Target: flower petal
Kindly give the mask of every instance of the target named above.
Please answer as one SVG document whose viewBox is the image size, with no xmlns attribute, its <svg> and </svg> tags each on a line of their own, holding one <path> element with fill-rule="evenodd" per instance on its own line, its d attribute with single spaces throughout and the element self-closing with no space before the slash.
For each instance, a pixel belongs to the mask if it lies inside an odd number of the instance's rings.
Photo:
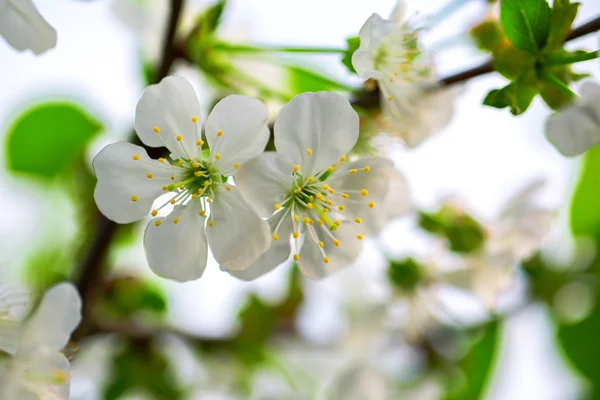
<svg viewBox="0 0 600 400">
<path fill-rule="evenodd" d="M 204 271 L 207 263 L 208 247 L 205 232 L 205 217 L 200 215 L 202 208 L 199 200 L 193 200 L 186 205 L 179 205 L 165 218 L 161 217 L 155 218 L 147 225 L 144 236 L 144 246 L 148 263 L 153 272 L 159 276 L 181 282 L 193 280 L 200 278 Z"/>
<path fill-rule="evenodd" d="M 160 83 L 148 86 L 144 91 L 136 107 L 135 124 L 135 129 L 142 142 L 148 146 L 153 147 L 165 146 L 179 158 L 195 158 L 199 153 L 197 142 L 201 137 L 201 111 L 198 99 L 192 86 L 185 78 L 178 76 L 170 76 L 163 79 Z"/>
<path fill-rule="evenodd" d="M 267 125 L 269 115 L 267 107 L 260 101 L 247 96 L 239 95 L 230 95 L 216 104 L 206 121 L 205 133 L 211 152 L 211 159 L 215 159 L 216 154 L 219 154 L 219 159 L 214 161 L 214 165 L 223 175 L 232 175 L 235 171 L 235 164 L 241 165 L 250 160 L 257 157 L 264 151 L 270 135 Z"/>
<path fill-rule="evenodd" d="M 301 249 L 299 256 L 298 265 L 303 274 L 309 278 L 314 279 L 321 279 L 334 273 L 355 261 L 362 251 L 362 240 L 357 239 L 357 235 L 361 233 L 358 226 L 351 221 L 347 222 L 342 222 L 339 228 L 331 233 L 340 243 L 339 247 L 335 245 L 333 239 L 322 230 L 329 228 L 319 228 L 315 229 L 318 240 L 324 243 L 323 249 L 313 240 L 307 235 Z M 325 264 L 323 251 L 330 261 Z"/>
<path fill-rule="evenodd" d="M 285 217 L 287 216 L 285 212 L 279 212 L 271 217 L 268 221 L 272 232 L 277 229 L 278 240 L 273 240 L 270 247 L 246 270 L 225 270 L 230 274 L 244 281 L 251 281 L 266 274 L 274 269 L 289 258 L 291 251 L 290 237 L 293 231 L 293 227 L 290 219 Z M 280 223 L 283 218 L 284 220 Z"/>
<path fill-rule="evenodd" d="M 370 158 L 364 158 L 345 165 L 326 181 L 338 192 L 350 192 L 348 200 L 339 202 L 345 206 L 345 214 L 353 219 L 358 217 L 362 220 L 361 225 L 362 233 L 375 234 L 379 232 L 396 213 L 400 214 L 406 211 L 407 206 L 405 202 L 408 195 L 405 191 L 407 186 L 400 185 L 400 193 L 390 193 L 390 180 L 395 171 L 399 174 L 395 169 L 392 161 L 382 157 L 374 157 Z M 362 196 L 359 192 L 366 189 L 369 194 Z M 395 207 L 389 205 L 395 203 L 395 198 L 400 199 Z M 358 172 L 352 174 L 347 172 L 354 169 Z M 369 202 L 374 202 L 375 207 L 369 207 Z M 370 168 L 366 173 L 365 168 Z"/>
<path fill-rule="evenodd" d="M 257 215 L 253 209 L 244 201 L 236 187 L 227 184 L 218 186 L 215 190 L 215 195 L 211 207 L 210 219 L 213 225 L 207 227 L 208 242 L 215 259 L 219 262 L 221 268 L 227 270 L 244 270 L 254 263 L 267 249 L 271 243 L 270 231 L 268 223 Z"/>
<path fill-rule="evenodd" d="M 246 163 L 241 167 L 235 177 L 235 181 L 238 188 L 244 198 L 261 216 L 266 217 L 273 215 L 275 204 L 281 204 L 291 189 L 293 181 L 293 164 L 285 155 L 274 152 L 265 152 L 259 157 Z"/>
<path fill-rule="evenodd" d="M 566 156 L 574 156 L 582 154 L 600 142 L 600 121 L 594 116 L 595 111 L 585 104 L 580 105 L 576 104 L 569 107 L 555 115 L 549 117 L 546 123 L 546 137 L 557 149 L 561 153 Z"/>
<path fill-rule="evenodd" d="M 16 352 L 18 344 L 20 339 L 21 325 L 22 320 L 27 313 L 29 309 L 31 301 L 29 293 L 18 289 L 10 285 L 0 283 L 0 350 L 7 352 L 13 356 Z"/>
<path fill-rule="evenodd" d="M 356 71 L 359 76 L 365 80 L 370 79 L 380 80 L 384 78 L 383 74 L 375 69 L 375 61 L 373 53 L 368 49 L 358 49 L 353 53 L 352 58 L 352 64 Z"/>
<path fill-rule="evenodd" d="M 79 324 L 81 320 L 81 299 L 77 290 L 71 283 L 63 282 L 53 287 L 46 292 L 38 308 L 26 322 L 24 326 L 19 353 L 25 352 L 33 354 L 39 351 L 40 347 L 59 351 L 63 349 L 68 342 L 72 333 Z"/>
<path fill-rule="evenodd" d="M 41 15 L 31 0 L 13 0 L 0 3 L 0 33 L 13 48 L 20 50 L 31 49 L 34 53 L 38 55 L 56 46 L 57 38 L 56 32 Z"/>
<path fill-rule="evenodd" d="M 381 44 L 384 39 L 394 31 L 398 25 L 395 21 L 386 20 L 376 13 L 374 13 L 367 19 L 359 31 L 360 45 L 359 49 L 368 49 L 373 52 L 375 52 L 376 48 Z"/>
<path fill-rule="evenodd" d="M 333 399 L 356 400 L 384 400 L 389 398 L 386 378 L 382 373 L 366 365 L 357 364 L 345 371 L 333 381 L 329 389 L 328 398 Z"/>
<path fill-rule="evenodd" d="M 95 202 L 102 213 L 111 220 L 118 223 L 129 223 L 140 219 L 149 213 L 153 202 L 158 196 L 165 193 L 163 187 L 174 182 L 170 177 L 174 176 L 177 180 L 180 176 L 180 169 L 150 159 L 144 148 L 125 142 L 118 142 L 104 147 L 93 160 L 93 167 L 98 180 L 94 194 Z"/>
<path fill-rule="evenodd" d="M 347 99 L 338 94 L 327 92 L 319 92 L 315 93 L 303 93 L 293 98 L 281 111 L 275 122 L 275 144 L 277 151 L 289 157 L 293 164 L 299 165 L 303 174 L 312 175 L 325 170 L 331 165 L 335 164 L 342 156 L 347 154 L 354 146 L 358 138 L 359 128 L 359 119 L 357 114 L 353 109 Z"/>
</svg>

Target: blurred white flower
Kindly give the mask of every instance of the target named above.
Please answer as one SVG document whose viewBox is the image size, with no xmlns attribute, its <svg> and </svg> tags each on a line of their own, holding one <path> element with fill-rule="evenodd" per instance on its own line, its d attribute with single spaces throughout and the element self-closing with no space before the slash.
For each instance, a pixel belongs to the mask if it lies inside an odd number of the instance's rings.
<svg viewBox="0 0 600 400">
<path fill-rule="evenodd" d="M 14 355 L 17 349 L 19 338 L 21 321 L 29 310 L 30 302 L 30 297 L 28 293 L 15 287 L 14 285 L 0 282 L 0 350 L 8 353 Z"/>
<path fill-rule="evenodd" d="M 557 149 L 561 153 L 566 156 L 574 156 L 582 154 L 600 142 L 600 86 L 596 83 L 587 81 L 581 86 L 581 97 L 572 104 L 567 106 L 562 110 L 555 114 L 549 117 L 546 123 L 546 135 L 548 139 Z"/>
<path fill-rule="evenodd" d="M 345 163 L 346 155 L 356 142 L 358 135 L 358 116 L 346 99 L 340 95 L 327 92 L 299 94 L 283 108 L 275 122 L 274 133 L 277 152 L 268 152 L 243 166 L 236 177 L 236 183 L 241 191 L 263 217 L 269 217 L 274 241 L 270 249 L 248 270 L 234 275 L 244 279 L 253 279 L 271 270 L 289 257 L 291 250 L 289 236 L 294 238 L 294 258 L 303 274 L 314 279 L 323 278 L 355 260 L 361 252 L 363 235 L 377 233 L 388 221 L 389 209 L 383 206 L 387 198 L 389 183 L 394 167 L 390 159 L 376 157 Z M 305 237 L 300 244 L 300 233 Z"/>
<path fill-rule="evenodd" d="M 234 175 L 242 164 L 261 154 L 269 138 L 267 109 L 260 101 L 244 96 L 234 95 L 226 97 L 217 104 L 205 122 L 205 134 L 210 148 L 209 152 L 202 152 L 200 106 L 194 90 L 188 81 L 181 77 L 167 77 L 159 84 L 149 86 L 144 92 L 136 108 L 135 129 L 142 142 L 151 147 L 167 147 L 171 152 L 171 159 L 178 161 L 172 165 L 164 159 L 152 160 L 143 148 L 130 143 L 120 142 L 106 146 L 94 159 L 93 164 L 98 181 L 95 191 L 95 200 L 101 212 L 116 223 L 128 223 L 141 219 L 150 212 L 154 218 L 147 226 L 144 238 L 144 246 L 150 267 L 157 275 L 180 281 L 198 279 L 205 269 L 209 245 L 214 256 L 224 270 L 244 270 L 269 247 L 270 241 L 268 224 L 242 199 L 236 187 L 227 183 L 225 177 Z M 153 202 L 160 196 L 168 192 L 170 197 L 159 207 L 152 209 Z M 159 211 L 170 204 L 176 205 L 168 217 L 157 217 Z"/>
<path fill-rule="evenodd" d="M 388 383 L 386 377 L 379 371 L 374 368 L 367 365 L 357 364 L 345 370 L 331 383 L 327 397 L 328 400 L 385 400 L 390 398 L 388 392 Z"/>
<path fill-rule="evenodd" d="M 404 4 L 402 0 L 388 21 L 377 14 L 373 14 L 365 23 L 359 33 L 361 47 L 353 54 L 352 61 L 353 65 L 360 77 L 377 81 L 381 96 L 382 114 L 376 116 L 374 130 L 401 137 L 408 147 L 415 147 L 428 137 L 435 133 L 448 123 L 453 113 L 453 101 L 456 94 L 456 89 L 443 89 L 438 87 L 429 61 L 421 53 L 418 46 L 417 30 L 404 20 Z"/>
<path fill-rule="evenodd" d="M 37 55 L 41 54 L 50 49 L 55 47 L 57 39 L 57 33 L 41 15 L 31 0 L 0 0 L 0 33 L 11 46 L 16 49 L 21 51 L 29 49 Z"/>
<path fill-rule="evenodd" d="M 69 360 L 60 352 L 67 344 L 72 333 L 81 320 L 81 300 L 75 287 L 69 283 L 61 283 L 48 290 L 44 296 L 38 308 L 23 325 L 17 352 L 13 359 L 9 362 L 8 367 L 0 377 L 0 398 L 8 400 L 26 400 L 30 399 L 51 400 L 65 400 L 69 398 L 70 381 Z"/>
</svg>

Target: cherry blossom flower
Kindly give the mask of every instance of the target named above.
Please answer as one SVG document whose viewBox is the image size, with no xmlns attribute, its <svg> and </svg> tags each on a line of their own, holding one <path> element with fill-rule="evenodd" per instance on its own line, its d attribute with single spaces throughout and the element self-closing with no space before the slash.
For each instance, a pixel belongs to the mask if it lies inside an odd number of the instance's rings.
<svg viewBox="0 0 600 400">
<path fill-rule="evenodd" d="M 56 46 L 57 33 L 41 15 L 31 0 L 0 0 L 0 33 L 11 46 L 16 49 L 21 51 L 29 49 L 38 55 Z"/>
<path fill-rule="evenodd" d="M 81 300 L 74 286 L 69 283 L 61 283 L 48 290 L 44 296 L 38 308 L 23 324 L 17 351 L 13 359 L 9 362 L 8 367 L 0 377 L 0 399 L 18 399 L 65 400 L 69 398 L 70 380 L 70 363 L 60 351 L 66 346 L 73 331 L 79 323 L 81 318 Z"/>
<path fill-rule="evenodd" d="M 346 99 L 340 95 L 327 92 L 299 94 L 283 108 L 275 122 L 274 131 L 276 152 L 268 152 L 243 166 L 236 177 L 236 183 L 242 193 L 256 208 L 263 217 L 269 218 L 274 243 L 249 270 L 233 274 L 243 279 L 253 279 L 269 271 L 287 259 L 291 253 L 305 275 L 314 279 L 323 278 L 355 260 L 361 252 L 362 239 L 367 235 L 377 233 L 390 219 L 389 207 L 382 207 L 387 200 L 390 177 L 395 169 L 391 160 L 376 157 L 348 162 L 345 156 L 355 144 L 358 136 L 358 116 Z M 289 243 L 290 235 L 293 239 L 293 247 Z"/>
<path fill-rule="evenodd" d="M 150 147 L 165 147 L 170 150 L 173 163 L 163 158 L 152 160 L 142 147 L 127 142 L 119 142 L 106 146 L 95 158 L 93 164 L 98 180 L 95 192 L 95 200 L 101 212 L 116 223 L 130 223 L 150 214 L 155 217 L 147 226 L 144 238 L 144 244 L 149 266 L 157 275 L 179 281 L 198 279 L 205 269 L 209 245 L 214 256 L 224 270 L 244 270 L 267 249 L 270 243 L 269 227 L 240 196 L 237 188 L 228 182 L 226 177 L 234 175 L 243 164 L 261 154 L 268 140 L 267 109 L 260 101 L 245 96 L 231 95 L 220 101 L 207 118 L 204 131 L 210 150 L 202 151 L 200 106 L 193 88 L 183 77 L 166 77 L 160 84 L 150 86 L 144 91 L 136 110 L 135 128 L 142 142 Z M 173 211 L 165 217 L 157 215 L 168 205 L 175 205 Z M 152 207 L 156 199 L 163 194 L 169 195 L 162 205 Z"/>
<path fill-rule="evenodd" d="M 0 282 L 0 350 L 11 354 L 15 354 L 19 338 L 21 321 L 29 310 L 30 300 L 30 296 L 26 291 L 18 289 L 14 285 L 3 282 Z"/>
</svg>

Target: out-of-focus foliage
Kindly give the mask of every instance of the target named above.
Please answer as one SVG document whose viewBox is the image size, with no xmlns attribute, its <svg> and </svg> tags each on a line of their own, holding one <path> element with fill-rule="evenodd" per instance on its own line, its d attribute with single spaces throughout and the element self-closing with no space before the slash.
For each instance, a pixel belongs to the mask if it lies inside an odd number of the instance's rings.
<svg viewBox="0 0 600 400">
<path fill-rule="evenodd" d="M 133 277 L 129 278 L 126 277 L 113 280 L 108 286 L 104 299 L 104 305 L 106 310 L 120 317 L 130 317 L 137 313 L 142 312 L 150 313 L 159 316 L 164 315 L 167 309 L 167 301 L 164 295 L 159 288 L 150 283 Z"/>
</svg>

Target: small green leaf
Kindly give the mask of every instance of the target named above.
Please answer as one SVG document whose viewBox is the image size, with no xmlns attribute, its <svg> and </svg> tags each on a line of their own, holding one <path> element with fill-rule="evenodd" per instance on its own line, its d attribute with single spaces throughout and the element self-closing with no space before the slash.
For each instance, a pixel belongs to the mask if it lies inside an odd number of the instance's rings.
<svg viewBox="0 0 600 400">
<path fill-rule="evenodd" d="M 503 108 L 510 107 L 510 112 L 514 115 L 519 115 L 526 111 L 529 106 L 538 92 L 537 88 L 535 86 L 524 83 L 518 80 L 500 89 L 490 91 L 484 100 L 482 104 L 496 108 Z"/>
<path fill-rule="evenodd" d="M 135 278 L 126 277 L 114 279 L 110 284 L 103 302 L 105 308 L 118 316 L 123 317 L 129 317 L 139 312 L 144 311 L 152 313 L 160 316 L 166 312 L 167 306 L 167 302 L 165 297 L 160 288 L 148 282 Z"/>
<path fill-rule="evenodd" d="M 556 110 L 572 101 L 572 97 L 554 85 L 544 81 L 542 81 L 540 85 L 540 94 L 542 98 L 550 108 Z M 567 87 L 570 81 L 567 79 L 571 77 L 570 70 L 570 66 L 558 66 L 560 67 L 548 68 L 549 72 L 566 85 Z"/>
<path fill-rule="evenodd" d="M 84 151 L 85 147 L 103 128 L 102 124 L 77 105 L 66 103 L 47 103 L 32 108 L 24 112 L 9 129 L 7 137 L 6 148 L 8 167 L 13 172 L 22 173 L 40 178 L 54 178 L 63 172 Z"/>
<path fill-rule="evenodd" d="M 546 0 L 501 0 L 500 7 L 500 17 L 502 25 L 506 34 L 516 48 L 535 54 L 539 53 L 542 48 L 543 49 L 547 42 L 550 29 L 551 17 L 552 12 Z"/>
<path fill-rule="evenodd" d="M 574 235 L 584 235 L 593 236 L 596 240 L 600 242 L 600 207 L 598 207 L 598 189 L 600 181 L 600 146 L 595 146 L 585 154 L 581 174 L 572 198 L 570 209 L 570 218 L 571 230 Z"/>
<path fill-rule="evenodd" d="M 222 16 L 226 6 L 226 0 L 219 0 L 214 4 L 205 9 L 197 18 L 197 24 L 201 29 L 205 33 L 212 33 L 217 29 L 220 24 Z"/>
<path fill-rule="evenodd" d="M 472 217 L 462 210 L 457 210 L 450 206 L 444 205 L 437 213 L 431 213 L 419 212 L 419 226 L 425 230 L 435 235 L 447 239 L 450 250 L 459 253 L 469 253 L 478 250 L 483 246 L 486 237 L 483 229 L 479 223 Z"/>
<path fill-rule="evenodd" d="M 545 51 L 549 52 L 562 47 L 566 37 L 570 31 L 573 22 L 577 14 L 580 3 L 571 3 L 570 0 L 554 0 L 552 11 L 551 20 L 547 44 L 544 49 Z"/>
<path fill-rule="evenodd" d="M 291 95 L 295 95 L 306 92 L 329 91 L 334 91 L 338 90 L 343 91 L 347 91 L 349 88 L 343 84 L 316 72 L 297 66 L 287 65 L 289 66 L 284 66 L 288 75 L 288 80 L 290 87 Z"/>
<path fill-rule="evenodd" d="M 347 49 L 342 59 L 342 63 L 351 73 L 356 74 L 356 70 L 354 68 L 352 64 L 352 56 L 355 51 L 359 48 L 360 44 L 360 40 L 358 36 L 354 37 L 346 38 L 347 45 Z"/>
<path fill-rule="evenodd" d="M 497 50 L 494 54 L 494 59 L 493 61 L 494 69 L 508 79 L 513 80 L 517 79 L 523 72 L 523 71 L 533 69 L 535 65 L 535 58 L 530 54 L 524 51 L 518 49 L 510 45 L 509 45 Z"/>
<path fill-rule="evenodd" d="M 409 257 L 403 260 L 397 261 L 390 261 L 387 272 L 388 280 L 401 289 L 408 291 L 415 289 L 425 276 L 425 268 L 413 259 Z"/>
</svg>

